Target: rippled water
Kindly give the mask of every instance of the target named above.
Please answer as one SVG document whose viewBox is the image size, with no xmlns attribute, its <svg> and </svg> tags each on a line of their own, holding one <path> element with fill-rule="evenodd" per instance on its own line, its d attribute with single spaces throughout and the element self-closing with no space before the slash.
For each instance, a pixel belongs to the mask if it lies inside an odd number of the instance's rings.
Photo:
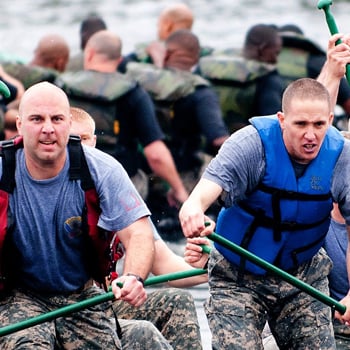
<svg viewBox="0 0 350 350">
<path fill-rule="evenodd" d="M 103 16 L 109 28 L 119 34 L 123 40 L 124 46 L 124 53 L 130 52 L 136 43 L 151 40 L 156 36 L 156 22 L 159 11 L 173 1 L 156 0 L 152 1 L 124 0 L 43 0 L 32 1 L 26 0 L 18 0 L 6 1 L 2 0 L 0 6 L 0 36 L 1 46 L 0 50 L 29 59 L 37 42 L 42 35 L 49 32 L 56 32 L 62 34 L 68 41 L 74 54 L 79 51 L 79 25 L 82 19 L 90 12 L 96 12 Z M 281 25 L 287 23 L 297 23 L 309 37 L 317 41 L 321 46 L 326 47 L 329 34 L 325 19 L 324 12 L 317 8 L 318 1 L 312 0 L 295 0 L 291 1 L 271 0 L 190 0 L 185 1 L 193 10 L 195 15 L 194 32 L 200 37 L 202 44 L 220 48 L 241 46 L 244 36 L 250 26 L 259 22 Z M 341 32 L 350 31 L 350 25 L 348 18 L 350 11 L 350 1 L 334 1 L 330 8 Z"/>
</svg>

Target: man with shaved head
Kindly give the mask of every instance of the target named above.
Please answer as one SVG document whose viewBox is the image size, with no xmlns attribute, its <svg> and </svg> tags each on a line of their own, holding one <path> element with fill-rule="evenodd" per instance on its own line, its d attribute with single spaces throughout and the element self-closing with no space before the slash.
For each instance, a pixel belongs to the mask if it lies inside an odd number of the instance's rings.
<svg viewBox="0 0 350 350">
<path fill-rule="evenodd" d="M 163 67 L 163 63 L 165 55 L 165 47 L 164 42 L 169 36 L 169 35 L 178 30 L 183 29 L 191 30 L 194 22 L 194 16 L 192 11 L 185 3 L 175 3 L 163 9 L 158 18 L 157 31 L 158 38 L 145 46 L 144 45 L 132 53 L 131 53 L 124 57 L 118 68 L 119 71 L 124 72 L 126 71 L 127 62 L 139 62 L 152 63 L 159 67 Z"/>
<path fill-rule="evenodd" d="M 189 192 L 191 191 L 198 180 L 201 173 L 201 168 L 205 160 L 204 153 L 214 156 L 229 134 L 223 119 L 218 99 L 209 82 L 198 75 L 192 73 L 193 69 L 197 64 L 200 56 L 200 43 L 198 37 L 188 29 L 182 29 L 174 32 L 165 40 L 166 51 L 163 69 L 150 64 L 133 62 L 129 64 L 127 74 L 138 81 L 141 86 L 150 94 L 156 107 L 158 119 L 167 135 L 167 142 L 186 187 Z"/>
<path fill-rule="evenodd" d="M 0 324 L 4 326 L 104 293 L 104 291 L 95 285 L 94 280 L 103 281 L 108 273 L 100 264 L 104 257 L 97 254 L 99 244 L 93 239 L 92 230 L 97 230 L 110 243 L 115 235 L 126 248 L 123 274 L 111 282 L 114 296 L 137 307 L 143 304 L 147 297 L 142 281 L 151 270 L 154 254 L 153 229 L 149 219 L 150 213 L 120 164 L 110 156 L 92 147 L 81 146 L 80 140 L 70 140 L 71 117 L 69 101 L 65 93 L 54 84 L 43 82 L 33 86 L 26 91 L 21 99 L 17 121 L 18 131 L 22 138 L 17 140 L 12 147 L 15 152 L 15 167 L 11 165 L 6 156 L 0 159 L 1 196 L 9 201 L 8 209 L 13 219 L 13 225 L 6 224 L 6 215 L 1 215 L 2 238 L 6 235 L 6 242 L 1 247 L 1 289 Z M 0 347 L 4 349 L 31 348 L 54 349 L 58 347 L 64 349 L 122 349 L 115 319 L 108 317 L 106 311 L 111 305 L 107 302 L 52 321 L 0 338 Z M 93 181 L 98 199 L 99 213 L 95 224 L 86 225 L 86 202 L 89 202 L 82 185 L 84 178 L 76 172 L 72 177 L 72 169 L 82 169 L 83 163 L 87 168 Z M 143 336 L 145 328 L 141 323 L 132 335 L 124 340 L 136 346 L 138 337 Z M 150 349 L 171 349 L 159 333 L 158 341 L 148 343 Z M 9 188 L 9 176 L 14 170 L 14 185 Z M 99 267 L 102 273 L 95 273 Z M 115 282 L 122 282 L 122 288 Z M 9 143 L 3 153 L 10 148 Z M 78 154 L 80 161 L 76 162 Z"/>
<path fill-rule="evenodd" d="M 83 60 L 84 55 L 83 52 L 85 48 L 87 42 L 93 34 L 101 30 L 106 30 L 107 26 L 103 18 L 96 14 L 90 14 L 81 22 L 80 31 L 80 44 L 81 52 L 80 52 L 73 56 L 71 56 L 67 65 L 66 70 L 71 71 L 77 71 L 83 69 Z"/>
<path fill-rule="evenodd" d="M 48 34 L 41 38 L 34 52 L 34 58 L 28 63 L 32 66 L 39 66 L 54 69 L 60 72 L 64 71 L 69 58 L 69 47 L 66 40 L 60 35 L 56 34 Z"/>
<path fill-rule="evenodd" d="M 141 168 L 142 164 L 146 161 L 151 170 L 169 184 L 168 198 L 169 204 L 175 206 L 184 201 L 188 195 L 183 185 L 170 152 L 163 141 L 164 135 L 157 121 L 153 105 L 149 95 L 134 81 L 116 71 L 121 58 L 121 39 L 111 31 L 105 30 L 96 33 L 89 39 L 84 51 L 84 70 L 76 72 L 65 72 L 55 83 L 64 89 L 68 95 L 71 105 L 77 107 L 85 109 L 94 119 L 96 123 L 97 147 L 111 155 L 121 162 L 144 199 L 148 191 L 148 180 Z M 140 145 L 144 150 L 140 153 Z"/>
<path fill-rule="evenodd" d="M 59 73 L 65 70 L 69 57 L 70 50 L 67 42 L 60 34 L 47 34 L 40 39 L 34 51 L 34 55 L 28 64 L 9 62 L 4 62 L 3 67 L 6 72 L 22 82 L 26 89 L 35 84 L 43 81 L 54 82 Z"/>
<path fill-rule="evenodd" d="M 163 41 L 167 39 L 171 33 L 181 29 L 187 29 L 191 30 L 194 21 L 194 17 L 192 11 L 186 4 L 182 3 L 176 3 L 178 4 L 173 4 L 165 8 L 161 13 L 158 20 L 158 39 Z"/>
</svg>

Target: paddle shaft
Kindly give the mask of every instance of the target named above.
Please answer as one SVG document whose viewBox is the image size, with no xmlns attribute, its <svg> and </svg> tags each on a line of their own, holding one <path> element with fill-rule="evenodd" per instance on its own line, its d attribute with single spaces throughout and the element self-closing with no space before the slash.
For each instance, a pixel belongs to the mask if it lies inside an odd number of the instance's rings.
<svg viewBox="0 0 350 350">
<path fill-rule="evenodd" d="M 74 304 L 65 306 L 56 310 L 27 319 L 11 325 L 5 326 L 0 328 L 0 337 L 43 323 L 51 321 L 59 317 L 66 316 L 84 309 L 90 307 L 97 305 L 104 302 L 114 300 L 114 293 L 110 291 L 105 293 Z M 191 277 L 207 273 L 207 271 L 203 269 L 192 269 L 185 271 L 161 275 L 148 278 L 145 282 L 145 286 L 168 282 L 174 280 Z"/>
<path fill-rule="evenodd" d="M 330 10 L 330 6 L 333 2 L 329 0 L 320 0 L 318 3 L 318 8 L 324 10 L 326 21 L 331 34 L 333 35 L 339 33 L 335 19 L 333 15 Z M 346 77 L 349 84 L 350 84 L 350 66 L 348 63 L 346 66 Z M 341 40 L 339 40 L 335 43 L 337 44 L 341 43 Z"/>
<path fill-rule="evenodd" d="M 333 309 L 343 314 L 345 313 L 346 307 L 327 295 L 321 292 L 315 288 L 291 275 L 283 270 L 271 264 L 255 255 L 251 253 L 245 249 L 235 244 L 221 236 L 215 233 L 211 233 L 213 234 L 208 235 L 208 238 L 215 242 L 220 244 L 231 251 L 243 257 L 257 265 L 263 268 L 267 271 L 271 272 L 281 278 L 285 281 L 305 292 L 316 299 L 329 306 Z"/>
</svg>

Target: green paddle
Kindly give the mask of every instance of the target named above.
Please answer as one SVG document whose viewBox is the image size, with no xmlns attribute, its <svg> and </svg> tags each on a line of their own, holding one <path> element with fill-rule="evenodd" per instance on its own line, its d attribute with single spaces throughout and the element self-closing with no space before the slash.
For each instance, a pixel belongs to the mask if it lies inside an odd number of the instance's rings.
<svg viewBox="0 0 350 350">
<path fill-rule="evenodd" d="M 285 281 L 305 292 L 316 299 L 329 306 L 333 309 L 343 314 L 345 313 L 346 307 L 332 298 L 306 283 L 298 279 L 290 274 L 279 268 L 273 265 L 253 254 L 241 247 L 235 244 L 223 237 L 215 233 L 211 233 L 213 234 L 208 235 L 208 238 L 215 242 L 220 244 L 231 251 L 247 259 L 257 265 L 263 268 L 267 271 L 271 272 L 280 277 Z"/>
<path fill-rule="evenodd" d="M 56 319 L 56 318 L 66 316 L 83 309 L 97 305 L 104 302 L 114 300 L 114 294 L 109 290 L 108 292 L 74 304 L 65 306 L 61 308 L 21 321 L 17 323 L 0 328 L 0 337 L 46 322 Z M 168 282 L 174 280 L 191 277 L 207 273 L 207 270 L 201 269 L 194 269 L 185 271 L 150 277 L 145 282 L 145 286 Z"/>
<path fill-rule="evenodd" d="M 320 0 L 317 5 L 318 9 L 324 10 L 326 21 L 328 25 L 331 34 L 333 35 L 338 33 L 339 32 L 333 15 L 330 10 L 330 5 L 332 4 L 332 0 Z M 350 83 L 350 68 L 349 64 L 347 64 L 346 69 L 346 77 L 348 82 Z M 338 44 L 342 41 L 338 40 L 337 43 Z"/>
</svg>

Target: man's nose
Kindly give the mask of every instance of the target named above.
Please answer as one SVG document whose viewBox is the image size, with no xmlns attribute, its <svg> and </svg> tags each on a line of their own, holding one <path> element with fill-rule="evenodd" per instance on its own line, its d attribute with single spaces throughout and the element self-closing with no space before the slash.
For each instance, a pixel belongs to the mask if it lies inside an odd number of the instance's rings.
<svg viewBox="0 0 350 350">
<path fill-rule="evenodd" d="M 42 131 L 45 133 L 53 133 L 54 131 L 53 125 L 51 121 L 52 120 L 46 120 L 44 123 Z"/>
</svg>

